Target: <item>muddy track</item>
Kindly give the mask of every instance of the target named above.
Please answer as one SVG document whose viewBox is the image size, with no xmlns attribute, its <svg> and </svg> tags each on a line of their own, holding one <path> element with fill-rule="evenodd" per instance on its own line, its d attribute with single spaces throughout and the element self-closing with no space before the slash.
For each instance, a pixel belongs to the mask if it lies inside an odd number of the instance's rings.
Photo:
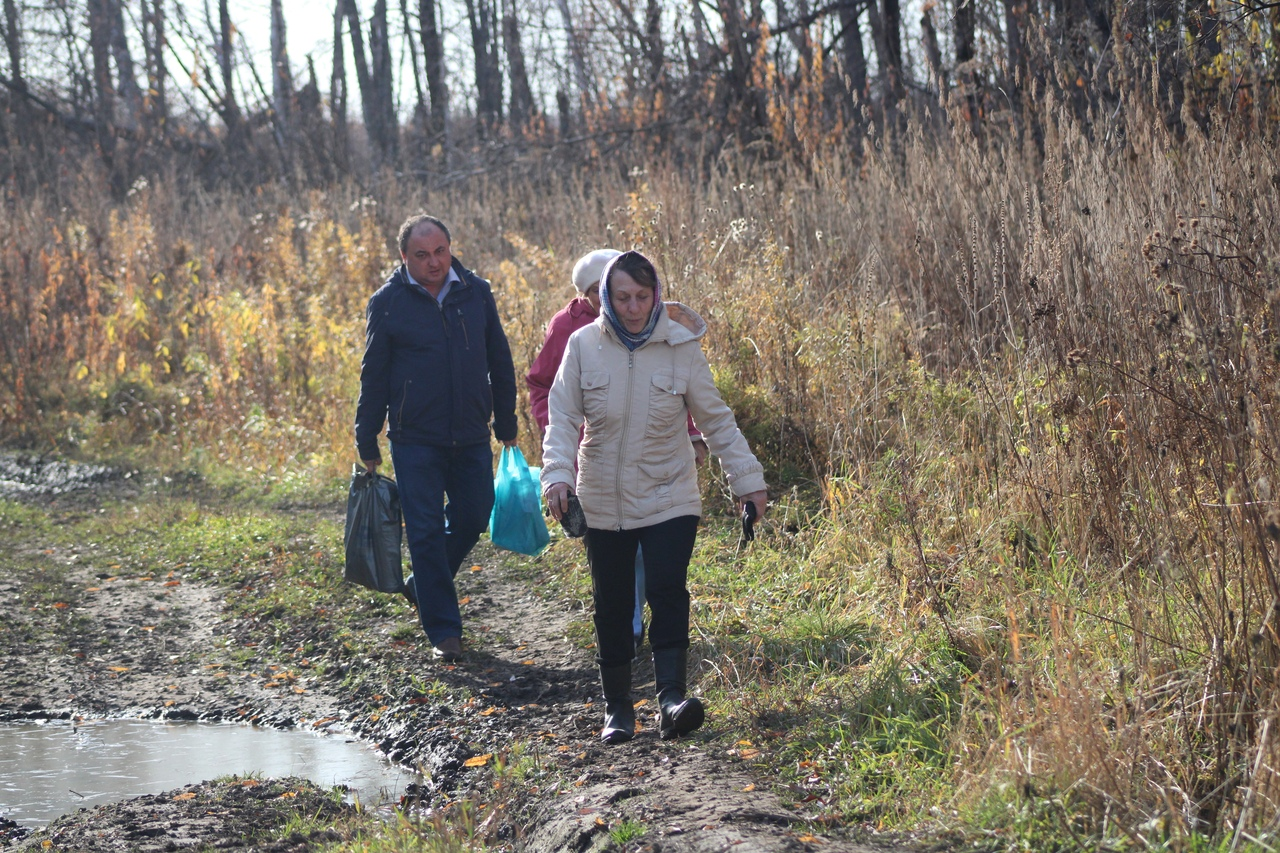
<svg viewBox="0 0 1280 853">
<path fill-rule="evenodd" d="M 500 754 L 521 740 L 535 745 L 538 760 L 555 769 L 556 790 L 531 790 L 507 810 L 509 824 L 494 833 L 505 847 L 533 852 L 615 850 L 608 829 L 630 819 L 648 830 L 627 849 L 662 851 L 846 851 L 885 850 L 824 832 L 819 841 L 807 821 L 783 806 L 768 780 L 756 778 L 733 755 L 733 743 L 717 725 L 714 707 L 704 728 L 688 738 L 662 742 L 657 736 L 651 665 L 640 662 L 635 677 L 642 730 L 632 742 L 608 748 L 597 740 L 602 709 L 592 656 L 566 638 L 570 621 L 586 618 L 579 605 L 546 601 L 533 593 L 531 580 L 507 569 L 483 543 L 458 581 L 466 629 L 466 650 L 462 662 L 449 667 L 435 660 L 425 639 L 392 640 L 393 629 L 417 621 L 407 603 L 393 609 L 397 615 L 358 626 L 383 652 L 356 659 L 345 656 L 323 614 L 292 614 L 267 620 L 233 620 L 223 615 L 222 602 L 231 593 L 172 574 L 121 574 L 86 549 L 41 554 L 68 567 L 68 583 L 82 590 L 68 622 L 66 647 L 54 651 L 23 641 L 23 622 L 40 614 L 14 613 L 0 686 L 0 720 L 116 716 L 167 719 L 240 720 L 281 727 L 309 727 L 368 740 L 400 764 L 423 771 L 428 783 L 410 793 L 426 807 L 487 789 L 489 769 L 465 764 L 482 750 Z M 138 849 L 101 830 L 136 818 L 136 802 L 60 818 L 47 831 L 69 849 L 97 851 Z M 462 704 L 439 702 L 409 689 L 389 672 L 406 672 L 469 691 L 474 699 Z M 169 816 L 166 843 L 187 847 L 192 830 L 181 816 Z M 20 580 L 0 573 L 0 600 L 13 600 Z M 200 837 L 218 847 L 218 829 Z M 298 652 L 256 653 L 260 649 L 290 649 Z M 336 508 L 317 512 L 337 519 Z M 99 833 L 78 832 L 89 824 Z"/>
</svg>

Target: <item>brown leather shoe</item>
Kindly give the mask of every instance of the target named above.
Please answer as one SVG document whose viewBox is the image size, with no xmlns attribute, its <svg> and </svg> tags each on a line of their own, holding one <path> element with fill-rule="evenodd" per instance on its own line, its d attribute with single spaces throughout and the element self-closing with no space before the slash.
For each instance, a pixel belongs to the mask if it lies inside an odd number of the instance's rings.
<svg viewBox="0 0 1280 853">
<path fill-rule="evenodd" d="M 457 661 L 462 655 L 462 650 L 460 638 L 456 637 L 449 637 L 442 640 L 435 648 L 435 655 L 447 663 L 452 663 Z"/>
</svg>

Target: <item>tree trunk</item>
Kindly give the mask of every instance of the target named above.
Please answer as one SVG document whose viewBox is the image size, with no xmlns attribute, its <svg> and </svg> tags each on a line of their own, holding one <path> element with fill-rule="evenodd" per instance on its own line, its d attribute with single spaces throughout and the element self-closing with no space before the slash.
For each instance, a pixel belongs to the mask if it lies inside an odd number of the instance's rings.
<svg viewBox="0 0 1280 853">
<path fill-rule="evenodd" d="M 1006 35 L 1006 47 L 1007 75 L 1006 88 L 1011 97 L 1020 86 L 1025 71 L 1023 63 L 1022 33 L 1027 11 L 1026 0 L 1003 0 Z"/>
<path fill-rule="evenodd" d="M 26 86 L 23 67 L 22 50 L 21 20 L 19 8 L 14 0 L 4 0 L 5 26 L 5 39 L 10 67 L 10 78 L 15 89 L 19 92 L 25 92 Z"/>
<path fill-rule="evenodd" d="M 947 73 L 942 61 L 941 51 L 932 13 L 934 7 L 926 5 L 922 10 L 921 24 L 922 38 L 930 79 L 936 88 L 937 93 L 941 101 L 945 99 L 949 86 Z"/>
<path fill-rule="evenodd" d="M 333 158 L 338 172 L 345 173 L 349 171 L 349 138 L 347 122 L 347 90 L 343 34 L 344 4 L 343 0 L 339 0 L 335 5 L 333 20 L 333 59 L 331 79 L 330 110 L 333 129 Z"/>
<path fill-rule="evenodd" d="M 520 39 L 519 25 L 515 12 L 515 3 L 507 0 L 503 24 L 503 42 L 506 54 L 510 85 L 509 120 L 511 129 L 517 133 L 522 133 L 533 114 L 533 100 Z"/>
<path fill-rule="evenodd" d="M 472 35 L 477 95 L 477 115 L 484 133 L 497 127 L 502 118 L 502 84 L 495 33 L 496 11 L 493 0 L 466 0 L 469 21 Z"/>
<path fill-rule="evenodd" d="M 370 26 L 370 54 L 372 78 L 371 82 L 374 95 L 379 139 L 385 163 L 394 163 L 398 153 L 398 123 L 394 93 L 394 83 L 386 0 L 376 0 Z"/>
<path fill-rule="evenodd" d="M 437 141 L 444 142 L 448 123 L 448 94 L 441 29 L 438 23 L 438 14 L 436 0 L 419 0 L 419 22 L 430 107 L 429 125 L 433 142 Z"/>
<path fill-rule="evenodd" d="M 111 13 L 108 0 L 88 0 L 89 36 L 92 60 L 94 117 L 97 137 L 101 156 L 109 171 L 114 172 L 115 131 L 114 126 L 115 94 L 111 70 L 110 52 L 111 46 Z"/>
<path fill-rule="evenodd" d="M 386 162 L 386 145 L 381 129 L 381 119 L 369 64 L 365 50 L 362 25 L 355 0 L 339 0 L 345 11 L 348 23 L 357 80 L 361 98 L 361 111 L 365 128 L 373 154 L 375 168 L 382 165 Z"/>
<path fill-rule="evenodd" d="M 647 0 L 645 21 L 644 50 L 647 67 L 649 89 L 651 94 L 656 94 L 663 84 L 665 54 L 661 24 L 662 7 L 658 0 Z"/>
<path fill-rule="evenodd" d="M 976 0 L 956 0 L 954 18 L 955 40 L 955 63 L 956 83 L 964 100 L 964 110 L 966 119 L 975 130 L 979 117 L 979 100 L 977 88 L 977 74 L 974 65 L 975 53 Z"/>
<path fill-rule="evenodd" d="M 888 94 L 894 105 L 901 99 L 904 93 L 903 78 L 903 59 L 901 39 L 901 17 L 900 0 L 881 0 L 882 4 L 881 18 L 883 31 L 884 54 L 880 57 Z"/>
<path fill-rule="evenodd" d="M 222 82 L 221 105 L 221 117 L 226 128 L 229 147 L 236 149 L 240 147 L 241 121 L 234 89 L 234 64 L 232 48 L 233 31 L 229 11 L 228 0 L 219 0 L 219 33 L 218 60 Z"/>
<path fill-rule="evenodd" d="M 143 22 L 143 37 L 148 89 L 144 102 L 151 131 L 163 133 L 167 118 L 167 69 L 164 58 L 166 43 L 166 28 L 164 0 L 143 0 L 144 5 Z"/>
<path fill-rule="evenodd" d="M 289 138 L 292 101 L 294 97 L 294 89 L 287 51 L 286 24 L 284 16 L 282 0 L 271 0 L 271 36 L 270 43 L 273 73 L 272 78 L 273 85 L 272 96 L 277 125 L 285 139 Z"/>
<path fill-rule="evenodd" d="M 127 39 L 123 11 L 123 0 L 107 0 L 107 9 L 110 16 L 111 34 L 111 51 L 115 64 L 118 81 L 116 90 L 128 116 L 130 125 L 136 123 L 142 112 L 142 93 L 137 81 L 135 66 Z"/>
<path fill-rule="evenodd" d="M 842 57 L 848 87 L 855 103 L 867 97 L 867 63 L 863 43 L 863 38 L 859 20 L 865 0 L 845 0 L 839 10 L 842 34 Z"/>
<path fill-rule="evenodd" d="M 575 31 L 568 0 L 556 0 L 563 22 L 569 49 L 570 60 L 575 84 L 579 91 L 580 97 L 590 98 L 594 92 L 587 66 L 586 56 L 580 35 Z"/>
</svg>

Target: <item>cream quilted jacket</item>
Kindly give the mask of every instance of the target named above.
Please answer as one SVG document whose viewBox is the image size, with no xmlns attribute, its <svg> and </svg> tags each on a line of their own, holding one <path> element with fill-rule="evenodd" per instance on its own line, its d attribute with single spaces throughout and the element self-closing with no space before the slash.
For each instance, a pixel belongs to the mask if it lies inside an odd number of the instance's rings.
<svg viewBox="0 0 1280 853">
<path fill-rule="evenodd" d="M 550 423 L 544 439 L 541 479 L 543 490 L 556 483 L 567 483 L 577 492 L 590 527 L 598 529 L 635 529 L 681 516 L 702 514 L 694 453 L 687 430 L 686 407 L 711 451 L 719 458 L 735 497 L 766 489 L 763 471 L 714 384 L 709 366 L 699 342 L 708 329 L 702 318 L 681 303 L 667 303 L 648 341 L 631 353 L 617 339 L 603 316 L 572 334 L 549 396 Z M 580 446 L 577 438 L 585 422 L 585 430 Z"/>
</svg>

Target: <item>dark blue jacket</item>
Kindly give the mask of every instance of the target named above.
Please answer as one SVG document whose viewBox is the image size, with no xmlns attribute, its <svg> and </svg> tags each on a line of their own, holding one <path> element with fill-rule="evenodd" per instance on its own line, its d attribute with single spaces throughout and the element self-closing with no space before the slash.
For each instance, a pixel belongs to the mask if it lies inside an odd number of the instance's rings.
<svg viewBox="0 0 1280 853">
<path fill-rule="evenodd" d="M 511 353 L 488 282 L 468 270 L 455 257 L 452 264 L 462 281 L 453 283 L 441 306 L 424 288 L 411 282 L 401 265 L 368 302 L 366 344 L 361 371 L 361 389 L 356 414 L 355 432 L 359 459 L 381 459 L 377 438 L 389 420 L 388 439 L 398 443 L 452 447 L 489 442 L 491 418 L 494 435 L 500 440 L 513 440 L 517 435 L 515 375 Z"/>
</svg>

